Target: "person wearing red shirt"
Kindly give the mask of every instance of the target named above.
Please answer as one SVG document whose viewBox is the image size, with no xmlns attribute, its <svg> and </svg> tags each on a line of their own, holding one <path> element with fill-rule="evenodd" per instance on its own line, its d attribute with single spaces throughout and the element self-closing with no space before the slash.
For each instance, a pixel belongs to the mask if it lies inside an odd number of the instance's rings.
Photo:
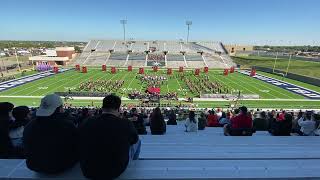
<svg viewBox="0 0 320 180">
<path fill-rule="evenodd" d="M 283 111 L 279 114 L 279 115 L 277 119 L 279 121 L 284 121 L 285 119 L 285 113 L 287 112 Z"/>
<path fill-rule="evenodd" d="M 248 116 L 247 108 L 244 106 L 243 106 L 239 108 L 240 112 L 240 114 L 239 115 L 232 118 L 231 121 L 231 125 L 225 125 L 224 128 L 224 134 L 227 136 L 237 136 L 252 135 L 252 130 L 253 122 L 251 116 Z"/>
<path fill-rule="evenodd" d="M 218 117 L 213 110 L 211 112 L 210 110 L 207 120 L 207 126 L 210 127 L 221 127 L 218 121 Z"/>
</svg>

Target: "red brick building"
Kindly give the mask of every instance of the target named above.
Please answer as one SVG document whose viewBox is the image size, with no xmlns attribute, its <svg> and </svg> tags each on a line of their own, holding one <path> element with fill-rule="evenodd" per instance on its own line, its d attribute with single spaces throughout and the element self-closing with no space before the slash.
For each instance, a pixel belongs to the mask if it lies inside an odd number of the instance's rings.
<svg viewBox="0 0 320 180">
<path fill-rule="evenodd" d="M 75 55 L 75 51 L 74 47 L 56 47 L 55 49 L 56 53 L 54 55 L 50 54 L 38 56 L 34 56 L 29 58 L 29 61 L 35 65 L 38 63 L 43 63 L 45 62 L 53 66 L 54 65 L 61 65 L 65 66 L 66 65 L 73 59 Z"/>
</svg>

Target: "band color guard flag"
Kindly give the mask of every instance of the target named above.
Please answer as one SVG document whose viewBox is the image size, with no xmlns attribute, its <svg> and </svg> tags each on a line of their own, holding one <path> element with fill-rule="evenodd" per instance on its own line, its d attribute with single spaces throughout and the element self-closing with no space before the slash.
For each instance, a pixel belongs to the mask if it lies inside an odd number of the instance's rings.
<svg viewBox="0 0 320 180">
<path fill-rule="evenodd" d="M 76 71 L 80 71 L 80 65 L 78 63 L 76 66 L 75 64 L 75 69 Z"/>
<path fill-rule="evenodd" d="M 111 72 L 112 74 L 116 74 L 116 68 L 115 67 L 111 67 Z"/>
<path fill-rule="evenodd" d="M 229 70 L 228 69 L 224 69 L 224 75 L 227 76 L 229 72 Z"/>
<path fill-rule="evenodd" d="M 183 72 L 184 70 L 182 66 L 179 67 L 179 72 Z"/>
<path fill-rule="evenodd" d="M 139 68 L 139 74 L 144 74 L 144 68 Z"/>
<path fill-rule="evenodd" d="M 82 68 L 82 73 L 87 73 L 87 68 L 88 67 L 84 66 Z"/>
<path fill-rule="evenodd" d="M 197 75 L 197 77 L 200 73 L 200 69 L 196 68 L 198 69 L 195 69 L 195 75 Z"/>
<path fill-rule="evenodd" d="M 55 73 L 58 73 L 59 71 L 59 69 L 56 65 L 53 69 L 54 74 Z"/>
<path fill-rule="evenodd" d="M 209 71 L 208 67 L 204 67 L 204 72 L 207 73 L 208 73 L 208 69 Z"/>
<path fill-rule="evenodd" d="M 102 71 L 106 71 L 107 67 L 106 69 L 106 65 L 102 65 Z"/>
</svg>

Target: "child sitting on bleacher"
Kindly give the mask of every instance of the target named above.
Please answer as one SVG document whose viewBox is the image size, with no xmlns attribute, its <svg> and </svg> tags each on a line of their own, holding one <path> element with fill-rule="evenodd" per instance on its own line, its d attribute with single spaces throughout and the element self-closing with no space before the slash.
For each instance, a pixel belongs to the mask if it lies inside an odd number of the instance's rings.
<svg viewBox="0 0 320 180">
<path fill-rule="evenodd" d="M 195 113 L 194 111 L 190 111 L 189 113 L 189 117 L 187 118 L 185 123 L 186 131 L 187 132 L 197 132 L 198 130 L 198 122 L 196 116 L 195 118 Z"/>
</svg>

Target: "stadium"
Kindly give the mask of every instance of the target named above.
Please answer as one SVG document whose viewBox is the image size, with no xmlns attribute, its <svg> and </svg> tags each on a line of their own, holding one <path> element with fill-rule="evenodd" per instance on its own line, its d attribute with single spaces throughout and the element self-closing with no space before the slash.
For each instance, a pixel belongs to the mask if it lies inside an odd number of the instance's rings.
<svg viewBox="0 0 320 180">
<path fill-rule="evenodd" d="M 312 20 L 319 16 L 317 9 L 320 3 L 316 1 L 312 7 L 307 3 L 271 0 L 263 5 L 252 0 L 225 2 L 198 1 L 180 2 L 164 0 L 157 2 L 143 1 L 134 3 L 130 1 L 106 2 L 95 0 L 89 3 L 83 0 L 76 3 L 62 2 L 51 3 L 31 1 L 17 4 L 10 2 L 4 10 L 8 15 L 3 20 L 8 26 L 0 30 L 0 180 L 15 179 L 43 180 L 108 179 L 141 180 L 236 180 L 255 179 L 259 180 L 310 179 L 320 179 L 320 157 L 318 141 L 320 134 L 320 49 L 316 37 L 320 37 L 318 32 L 313 32 L 311 25 L 318 29 Z M 6 9 L 21 8 L 23 4 L 31 18 L 22 20 Z M 308 13 L 300 14 L 302 8 L 308 9 Z M 58 12 L 53 17 L 51 9 Z M 128 14 L 129 18 L 118 19 Z M 41 25 L 34 23 L 36 19 Z"/>
<path fill-rule="evenodd" d="M 319 88 L 313 85 L 292 80 L 277 74 L 257 71 L 254 66 L 247 68 L 242 68 L 231 59 L 224 45 L 220 42 L 193 42 L 155 41 L 140 41 L 90 40 L 84 48 L 82 53 L 66 66 L 49 66 L 50 71 L 41 72 L 42 63 L 36 67 L 40 72 L 22 78 L 0 83 L 0 97 L 18 101 L 17 103 L 33 106 L 39 105 L 38 99 L 46 94 L 55 93 L 60 94 L 69 103 L 76 106 L 99 105 L 99 102 L 105 94 L 114 93 L 120 96 L 126 104 L 138 105 L 151 107 L 173 105 L 181 105 L 186 108 L 209 108 L 213 107 L 230 108 L 242 104 L 252 108 L 273 108 L 305 109 L 318 107 L 320 102 Z M 143 102 L 150 102 L 150 97 L 153 93 L 148 92 L 148 88 L 158 88 L 159 94 L 154 96 L 157 100 L 147 104 Z M 92 88 L 82 88 L 83 84 L 92 84 Z M 136 98 L 130 98 L 129 94 L 136 94 Z M 271 105 L 276 101 L 278 105 Z M 54 67 L 58 70 L 54 73 Z M 120 81 L 121 85 L 117 86 Z"/>
</svg>

